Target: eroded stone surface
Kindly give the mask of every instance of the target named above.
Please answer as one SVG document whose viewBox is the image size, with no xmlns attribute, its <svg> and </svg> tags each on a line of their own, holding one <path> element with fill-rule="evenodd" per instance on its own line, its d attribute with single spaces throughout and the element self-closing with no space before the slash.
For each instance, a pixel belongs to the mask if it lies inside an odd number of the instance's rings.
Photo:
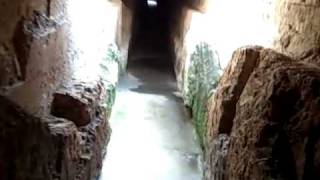
<svg viewBox="0 0 320 180">
<path fill-rule="evenodd" d="M 0 136 L 1 143 L 0 154 L 0 171 L 2 179 L 66 179 L 85 180 L 97 178 L 102 167 L 102 160 L 105 153 L 106 144 L 108 143 L 110 134 L 111 133 L 107 119 L 109 115 L 104 104 L 106 97 L 101 84 L 91 87 L 81 85 L 76 86 L 83 96 L 91 93 L 95 95 L 94 104 L 86 104 L 94 113 L 90 115 L 89 123 L 82 127 L 77 127 L 75 123 L 67 119 L 59 118 L 48 116 L 38 118 L 27 113 L 15 104 L 6 98 L 0 96 L 0 127 L 1 131 Z M 69 100 L 65 103 L 70 103 Z"/>
<path fill-rule="evenodd" d="M 0 90 L 5 91 L 6 89 L 7 88 L 19 83 L 22 79 L 22 75 L 20 69 L 20 67 L 15 55 L 8 46 L 9 45 L 3 44 L 4 45 L 0 46 Z"/>
<path fill-rule="evenodd" d="M 319 179 L 319 149 L 318 149 L 320 137 L 319 130 L 320 126 L 319 115 L 320 106 L 318 102 L 320 95 L 320 69 L 312 64 L 296 61 L 269 49 L 258 49 L 256 57 L 255 64 L 251 70 L 250 74 L 246 81 L 239 81 L 239 76 L 233 76 L 244 70 L 240 62 L 245 60 L 246 56 L 232 56 L 240 59 L 234 60 L 230 63 L 240 61 L 235 63 L 237 71 L 233 71 L 230 64 L 225 72 L 231 71 L 231 74 L 225 73 L 220 86 L 227 82 L 231 82 L 245 88 L 236 94 L 240 95 L 233 105 L 235 109 L 234 117 L 231 118 L 232 125 L 229 134 L 229 147 L 225 156 L 219 156 L 221 147 L 217 149 L 213 148 L 220 138 L 224 131 L 218 132 L 208 140 L 206 162 L 206 167 L 210 167 L 206 177 L 208 179 L 213 179 L 244 180 L 253 179 L 257 180 L 261 179 Z M 217 171 L 211 158 L 221 157 L 217 162 L 226 162 L 222 168 L 225 176 L 221 176 L 221 171 Z M 210 130 L 214 128 L 219 129 L 218 125 L 225 123 L 223 118 L 219 118 L 216 123 L 212 123 Z M 220 113 L 220 106 L 210 110 L 210 112 Z M 223 91 L 218 88 L 217 95 L 228 91 Z M 227 113 L 234 110 L 224 109 Z M 234 53 L 239 54 L 243 49 Z M 223 98 L 229 96 L 220 96 Z M 233 95 L 236 93 L 228 93 Z"/>
<path fill-rule="evenodd" d="M 277 11 L 277 23 L 279 35 L 275 42 L 275 47 L 282 52 L 288 55 L 296 57 L 309 51 L 314 48 L 319 48 L 320 40 L 320 0 L 281 0 L 276 3 L 278 4 Z"/>
<path fill-rule="evenodd" d="M 312 49 L 310 51 L 306 52 L 304 54 L 303 53 L 299 59 L 305 62 L 317 65 L 318 66 L 320 66 L 320 48 L 316 48 Z"/>
<path fill-rule="evenodd" d="M 54 94 L 54 96 L 51 108 L 51 113 L 52 115 L 70 120 L 78 126 L 84 126 L 90 123 L 91 119 L 95 116 L 95 110 L 97 107 L 100 100 L 102 94 L 103 84 L 93 84 L 77 83 L 68 88 L 62 88 Z"/>
<path fill-rule="evenodd" d="M 229 134 L 231 130 L 236 109 L 236 104 L 247 81 L 256 65 L 261 47 L 248 47 L 246 48 L 242 48 L 238 50 L 234 53 L 232 58 L 228 66 L 225 70 L 219 82 L 216 93 L 212 97 L 210 101 L 208 117 L 207 130 L 207 136 L 208 142 L 217 137 L 217 135 L 222 133 Z"/>
<path fill-rule="evenodd" d="M 229 146 L 230 137 L 229 136 L 224 134 L 220 134 L 215 138 L 207 149 L 207 151 L 205 155 L 205 160 L 204 165 L 205 163 L 204 170 L 204 179 L 207 180 L 221 180 L 226 178 L 226 157 L 228 152 Z"/>
<path fill-rule="evenodd" d="M 102 27 L 112 28 L 101 23 L 90 24 L 91 20 L 103 15 L 99 13 L 108 11 L 104 0 L 78 2 L 77 0 L 28 0 L 24 1 L 16 0 L 9 1 L 5 0 L 0 0 L 0 95 L 0 138 L 1 142 L 0 153 L 0 179 L 65 179 L 80 180 L 95 179 L 99 173 L 103 156 L 111 132 L 107 121 L 113 101 L 114 95 L 111 91 L 106 92 L 112 97 L 106 96 L 104 85 L 98 81 L 99 61 L 104 57 L 97 51 L 104 51 L 103 47 L 107 48 L 105 38 L 108 33 Z M 70 84 L 72 79 L 79 79 L 90 83 L 81 83 L 63 88 L 70 98 L 63 97 L 63 102 L 58 105 L 66 108 L 60 104 L 75 106 L 69 109 L 70 116 L 64 114 L 68 109 L 61 113 L 61 118 L 50 116 L 51 104 L 54 92 L 62 85 Z M 96 67 L 95 73 L 79 73 L 78 69 L 90 71 L 92 67 Z M 80 17 L 79 9 L 83 10 L 86 6 L 86 14 Z M 86 60 L 91 62 L 85 65 L 94 64 L 89 68 L 81 64 Z M 85 115 L 77 118 L 75 110 Z M 102 34 L 85 31 L 93 29 Z M 78 23 L 74 16 L 83 20 Z M 101 39 L 98 44 L 95 37 Z M 74 105 L 81 101 L 81 106 Z M 89 56 L 90 52 L 97 56 Z M 93 53 L 92 49 L 99 49 Z M 82 46 L 85 42 L 88 46 Z M 89 74 L 93 78 L 87 78 Z"/>
<path fill-rule="evenodd" d="M 36 0 L 24 1 L 14 0 L 9 2 L 4 0 L 0 0 L 0 10 L 1 14 L 0 21 L 1 26 L 0 31 L 0 68 L 1 72 L 0 85 L 0 93 L 6 96 L 19 105 L 29 113 L 33 113 L 41 116 L 48 114 L 49 106 L 52 99 L 52 94 L 57 87 L 71 75 L 70 67 L 71 60 L 68 56 L 69 50 L 69 43 L 68 32 L 69 26 L 67 22 L 66 6 L 67 2 L 59 0 L 55 1 L 44 0 L 34 1 Z"/>
<path fill-rule="evenodd" d="M 315 148 L 319 142 L 319 133 L 317 129 L 320 127 L 319 114 L 320 107 L 318 101 L 319 97 L 320 77 L 320 69 L 305 64 L 281 61 L 281 62 L 267 63 L 257 68 L 248 82 L 241 96 L 237 106 L 237 111 L 231 136 L 229 153 L 227 158 L 229 179 L 266 179 L 270 178 L 283 179 L 320 179 L 318 171 L 320 167 L 315 163 L 319 161 L 314 155 L 319 153 Z"/>
</svg>

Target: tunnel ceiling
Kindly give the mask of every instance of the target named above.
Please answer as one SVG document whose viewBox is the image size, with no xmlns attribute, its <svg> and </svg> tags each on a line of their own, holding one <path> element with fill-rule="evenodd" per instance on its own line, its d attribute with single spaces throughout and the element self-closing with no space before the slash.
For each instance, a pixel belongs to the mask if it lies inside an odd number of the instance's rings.
<svg viewBox="0 0 320 180">
<path fill-rule="evenodd" d="M 191 9 L 200 11 L 203 10 L 207 1 L 208 0 L 169 0 L 170 3 L 175 4 L 181 4 L 182 6 L 186 6 L 186 7 Z M 138 3 L 135 1 L 145 1 L 143 0 L 122 0 L 122 1 L 128 8 L 133 9 L 134 5 L 134 4 Z M 158 4 L 161 1 L 169 1 L 167 0 L 157 0 Z M 148 0 L 144 0 L 146 1 Z"/>
</svg>

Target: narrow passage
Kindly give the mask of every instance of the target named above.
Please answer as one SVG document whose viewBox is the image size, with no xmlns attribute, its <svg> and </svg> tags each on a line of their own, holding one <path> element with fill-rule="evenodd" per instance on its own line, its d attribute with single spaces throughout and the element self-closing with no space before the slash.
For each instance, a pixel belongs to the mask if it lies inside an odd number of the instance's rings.
<svg viewBox="0 0 320 180">
<path fill-rule="evenodd" d="M 169 69 L 163 68 L 145 63 L 129 65 L 128 74 L 121 79 L 117 91 L 117 95 L 110 121 L 112 129 L 112 133 L 107 154 L 102 171 L 101 180 L 201 180 L 201 175 L 199 165 L 201 150 L 196 140 L 191 121 L 184 109 L 182 100 L 175 96 L 176 84 L 173 74 Z"/>
</svg>

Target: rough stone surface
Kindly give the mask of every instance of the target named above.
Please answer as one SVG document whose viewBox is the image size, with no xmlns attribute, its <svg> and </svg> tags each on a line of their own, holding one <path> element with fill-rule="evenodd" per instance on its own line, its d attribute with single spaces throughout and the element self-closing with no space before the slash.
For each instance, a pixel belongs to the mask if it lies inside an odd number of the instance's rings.
<svg viewBox="0 0 320 180">
<path fill-rule="evenodd" d="M 206 172 L 206 179 L 250 180 L 251 179 L 257 180 L 272 179 L 294 179 L 298 180 L 307 179 L 319 179 L 319 146 L 320 138 L 319 131 L 320 125 L 319 116 L 320 108 L 319 101 L 320 97 L 319 93 L 320 89 L 320 69 L 312 64 L 297 61 L 268 49 L 257 49 L 247 48 L 237 50 L 220 83 L 233 83 L 237 86 L 244 87 L 236 93 L 237 100 L 233 103 L 232 108 L 221 109 L 221 106 L 215 107 L 209 111 L 218 113 L 225 111 L 234 116 L 226 119 L 232 124 L 228 127 L 230 132 L 219 131 L 219 125 L 223 126 L 225 118 L 216 119 L 216 123 L 211 123 L 210 131 L 213 135 L 208 138 L 206 161 L 205 165 L 210 172 Z M 237 56 L 237 54 L 243 54 L 248 51 L 254 54 L 256 59 L 252 61 L 251 68 L 245 81 L 236 74 L 241 74 L 248 66 L 243 66 L 240 62 L 250 60 L 249 56 Z M 221 156 L 221 148 L 214 148 L 224 133 L 229 139 L 229 145 L 225 156 Z M 220 88 L 218 88 L 216 95 L 228 92 Z M 222 162 L 218 169 L 225 169 L 222 171 L 216 170 L 216 163 L 211 162 Z M 219 157 L 221 157 L 214 161 L 210 160 Z M 229 96 L 220 96 L 222 99 Z M 233 64 L 238 67 L 231 68 Z M 217 98 L 217 102 L 222 101 Z M 221 172 L 225 173 L 221 177 Z M 209 121 L 213 121 L 212 117 Z"/>
<path fill-rule="evenodd" d="M 19 63 L 16 58 L 14 52 L 11 51 L 9 47 L 6 46 L 8 45 L 4 45 L 0 46 L 0 87 L 2 87 L 1 90 L 4 91 L 8 88 L 13 86 L 17 84 L 22 80 L 22 76 Z"/>
<path fill-rule="evenodd" d="M 242 48 L 238 50 L 234 53 L 232 58 L 229 64 L 225 70 L 219 82 L 216 92 L 209 101 L 211 103 L 208 107 L 209 112 L 208 115 L 208 121 L 207 125 L 208 129 L 207 134 L 208 142 L 217 137 L 218 134 L 229 134 L 231 130 L 233 123 L 233 119 L 235 115 L 236 107 L 237 102 L 247 81 L 256 65 L 261 47 L 249 47 L 247 48 Z"/>
<path fill-rule="evenodd" d="M 228 152 L 229 144 L 230 139 L 228 135 L 223 134 L 219 134 L 217 138 L 215 138 L 208 148 L 207 150 L 204 158 L 205 160 L 204 165 L 205 163 L 204 170 L 204 179 L 207 180 L 221 180 L 226 178 L 226 156 Z"/>
<path fill-rule="evenodd" d="M 103 105 L 106 98 L 101 87 L 97 88 L 87 87 L 82 84 L 77 88 L 86 90 L 85 94 L 89 96 L 98 95 L 91 100 L 98 103 L 94 105 L 90 104 L 86 106 L 93 106 L 87 109 L 95 110 L 90 119 L 90 123 L 85 126 L 78 128 L 74 123 L 67 119 L 50 116 L 39 118 L 30 115 L 8 99 L 0 96 L 0 127 L 1 131 L 0 136 L 1 145 L 0 152 L 0 169 L 1 179 L 7 180 L 20 179 L 47 179 L 51 180 L 56 179 L 66 179 L 83 180 L 94 179 L 98 177 L 102 164 L 102 160 L 105 153 L 106 144 L 108 143 L 110 133 L 109 125 L 107 121 L 110 112 L 106 112 L 106 108 Z"/>
<path fill-rule="evenodd" d="M 209 101 L 210 101 L 208 108 L 209 113 L 208 116 L 209 120 L 207 125 L 208 129 L 206 138 L 208 143 L 213 139 L 217 137 L 218 134 L 230 134 L 231 130 L 233 126 L 233 120 L 236 114 L 237 104 L 244 88 L 253 71 L 259 63 L 264 63 L 263 61 L 288 61 L 292 60 L 287 57 L 278 53 L 276 53 L 271 50 L 265 50 L 261 47 L 257 46 L 247 46 L 249 47 L 238 48 L 233 55 L 231 60 L 225 70 L 219 82 L 216 92 Z"/>
<path fill-rule="evenodd" d="M 276 12 L 278 32 L 279 33 L 278 37 L 275 42 L 275 47 L 280 51 L 288 55 L 295 57 L 299 56 L 304 53 L 309 51 L 314 48 L 320 48 L 320 0 L 279 0 L 277 4 L 277 10 Z"/>
<path fill-rule="evenodd" d="M 101 92 L 103 88 L 101 83 L 94 88 L 94 84 L 78 83 L 80 84 L 75 84 L 68 88 L 63 88 L 54 94 L 54 97 L 51 108 L 51 114 L 57 117 L 68 119 L 75 123 L 78 126 L 84 126 L 90 123 L 90 121 L 95 114 L 95 110 L 97 107 L 100 100 Z"/>
<path fill-rule="evenodd" d="M 0 10 L 1 14 L 0 19 L 1 26 L 0 31 L 0 63 L 1 77 L 0 88 L 1 94 L 5 95 L 18 104 L 28 112 L 40 115 L 44 115 L 48 113 L 51 96 L 54 91 L 69 75 L 68 68 L 70 68 L 70 62 L 68 59 L 68 43 L 66 7 L 66 1 L 56 1 L 36 0 L 20 1 L 16 0 L 12 1 L 0 0 Z"/>
<path fill-rule="evenodd" d="M 128 52 L 130 39 L 131 37 L 131 33 L 133 17 L 132 18 L 133 15 L 132 6 L 130 10 L 130 8 L 124 4 L 121 4 L 121 6 L 119 9 L 119 13 L 117 21 L 117 28 L 116 39 L 116 43 L 120 51 L 122 59 L 122 64 L 126 66 L 127 64 Z"/>
<path fill-rule="evenodd" d="M 53 103 L 51 108 L 51 112 L 54 116 L 58 117 L 62 117 L 70 120 L 76 124 L 78 126 L 82 126 L 86 125 L 90 123 L 90 113 L 88 109 L 87 103 L 82 100 L 83 99 L 78 99 L 75 97 L 66 93 L 55 93 Z"/>
<path fill-rule="evenodd" d="M 178 88 L 182 93 L 183 91 L 184 82 L 186 78 L 186 76 L 185 78 L 186 70 L 186 64 L 189 57 L 187 55 L 187 48 L 185 43 L 185 39 L 187 32 L 188 32 L 192 17 L 192 15 L 191 11 L 187 9 L 183 9 L 181 17 L 183 17 L 181 21 L 178 25 L 177 30 L 173 31 L 177 34 L 173 34 L 174 40 L 175 63 L 175 71 L 177 82 Z"/>
<path fill-rule="evenodd" d="M 252 76 L 247 83 L 238 103 L 236 115 L 231 136 L 229 153 L 227 158 L 229 179 L 319 179 L 319 167 L 317 156 L 319 150 L 315 148 L 319 145 L 320 136 L 318 131 L 320 127 L 319 114 L 320 107 L 319 105 L 320 69 L 306 64 L 281 61 L 272 63 L 268 62 L 268 58 L 273 59 L 268 55 L 266 58 L 254 72 Z"/>
<path fill-rule="evenodd" d="M 1 132 L 0 137 L 1 141 L 0 158 L 1 156 L 0 169 L 1 179 L 51 179 L 58 178 L 58 175 L 61 174 L 63 162 L 63 158 L 70 155 L 73 158 L 74 153 L 71 148 L 70 151 L 66 151 L 74 139 L 75 127 L 72 123 L 51 117 L 46 120 L 52 120 L 52 125 L 57 124 L 55 132 L 50 137 L 50 130 L 49 126 L 45 125 L 40 118 L 37 118 L 29 115 L 9 100 L 1 96 L 0 107 L 0 122 Z M 67 141 L 64 141 L 64 136 Z M 69 141 L 69 143 L 62 143 Z"/>
<path fill-rule="evenodd" d="M 102 165 L 103 156 L 110 133 L 109 123 L 107 122 L 114 98 L 114 94 L 111 89 L 105 90 L 104 85 L 99 80 L 99 61 L 104 58 L 107 47 L 107 38 L 110 27 L 102 23 L 89 23 L 93 20 L 106 15 L 100 13 L 109 11 L 107 2 L 102 0 L 89 1 L 65 0 L 14 0 L 10 1 L 0 0 L 0 133 L 0 179 L 8 180 L 21 179 L 40 180 L 47 179 L 51 180 L 62 179 L 81 180 L 96 179 Z M 56 97 L 53 103 L 55 107 L 65 110 L 57 112 L 56 116 L 50 115 L 52 100 Z M 73 84 L 74 79 L 78 79 L 80 83 Z M 83 6 L 87 13 L 83 14 Z"/>
<path fill-rule="evenodd" d="M 320 48 L 315 48 L 313 49 L 312 49 L 309 51 L 301 55 L 302 56 L 298 59 L 307 63 L 316 64 L 314 65 L 320 66 Z"/>
</svg>

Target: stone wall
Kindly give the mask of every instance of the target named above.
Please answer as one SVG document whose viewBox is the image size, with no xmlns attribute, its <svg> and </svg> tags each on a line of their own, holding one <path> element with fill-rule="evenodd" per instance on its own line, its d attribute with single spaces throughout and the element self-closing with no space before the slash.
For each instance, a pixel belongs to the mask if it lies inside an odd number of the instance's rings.
<svg viewBox="0 0 320 180">
<path fill-rule="evenodd" d="M 319 179 L 319 146 L 320 138 L 318 130 L 320 126 L 318 118 L 320 106 L 318 102 L 319 96 L 320 68 L 311 64 L 297 61 L 272 50 L 259 47 L 247 47 L 236 50 L 222 77 L 216 93 L 212 99 L 208 124 L 206 152 L 205 159 L 205 179 L 226 179 L 230 180 L 249 179 L 291 179 Z"/>
<path fill-rule="evenodd" d="M 276 17 L 277 17 L 278 36 L 275 42 L 276 49 L 286 54 L 294 57 L 298 57 L 316 48 L 320 48 L 320 0 L 308 0 L 304 1 L 300 0 L 278 0 Z"/>
<path fill-rule="evenodd" d="M 275 33 L 274 15 L 275 5 L 274 1 L 258 1 L 248 0 L 233 2 L 218 0 L 206 1 L 201 8 L 196 11 L 188 9 L 184 14 L 184 22 L 180 28 L 179 36 L 175 36 L 176 70 L 177 81 L 179 89 L 182 93 L 186 105 L 191 108 L 193 118 L 199 138 L 202 145 L 206 136 L 202 131 L 206 131 L 207 127 L 206 122 L 207 116 L 211 113 L 207 110 L 210 103 L 210 99 L 216 86 L 212 86 L 209 90 L 207 85 L 213 84 L 217 84 L 219 79 L 219 75 L 230 59 L 233 50 L 244 45 L 255 44 L 271 47 Z M 192 62 L 193 55 L 200 44 L 207 44 L 214 57 L 210 65 L 205 65 L 197 69 L 197 74 L 201 75 L 206 74 L 205 82 L 199 78 L 195 81 L 191 83 L 190 78 L 195 73 L 192 73 L 195 63 Z M 193 103 L 188 102 L 193 88 L 195 90 L 194 97 L 196 97 Z M 205 61 L 206 57 L 202 57 L 199 61 Z M 217 72 L 207 72 L 210 68 Z"/>
<path fill-rule="evenodd" d="M 50 180 L 59 179 L 64 179 L 87 180 L 96 179 L 100 173 L 102 165 L 102 159 L 106 152 L 106 146 L 109 140 L 111 131 L 107 120 L 110 114 L 106 109 L 104 105 L 106 100 L 106 93 L 101 83 L 97 84 L 90 84 L 78 83 L 70 87 L 61 89 L 54 97 L 51 115 L 36 117 L 27 113 L 20 107 L 16 105 L 6 98 L 2 96 L 0 98 L 0 126 L 2 130 L 0 137 L 1 142 L 0 155 L 0 171 L 2 179 L 46 179 Z"/>
<path fill-rule="evenodd" d="M 129 44 L 131 36 L 132 24 L 133 13 L 131 8 L 129 5 L 129 7 L 124 4 L 121 4 L 121 6 L 119 12 L 117 23 L 117 30 L 116 43 L 119 49 L 121 54 L 123 70 L 126 70 L 128 56 L 129 48 Z"/>
<path fill-rule="evenodd" d="M 184 8 L 181 12 L 180 16 L 177 17 L 180 23 L 177 25 L 173 35 L 174 39 L 174 43 L 175 61 L 175 71 L 177 82 L 178 89 L 182 92 L 183 90 L 185 75 L 186 67 L 185 69 L 187 58 L 187 51 L 185 43 L 185 39 L 186 35 L 189 30 L 192 14 L 190 9 Z"/>
<path fill-rule="evenodd" d="M 197 108 L 204 104 L 207 106 L 208 121 L 204 128 L 207 132 L 201 137 L 204 141 L 204 171 L 205 179 L 231 179 L 319 179 L 319 158 L 319 136 L 316 132 L 319 127 L 317 120 L 318 106 L 316 102 L 319 97 L 317 93 L 319 77 L 320 44 L 319 39 L 319 1 L 280 0 L 276 1 L 242 1 L 231 10 L 229 4 L 225 1 L 213 0 L 208 4 L 206 14 L 192 12 L 192 20 L 184 43 L 186 55 L 181 61 L 181 73 L 188 74 L 189 62 L 193 47 L 201 41 L 208 42 L 218 54 L 222 67 L 226 67 L 215 93 L 212 97 L 199 101 Z M 260 45 L 274 49 L 281 53 L 258 46 L 244 47 L 232 53 L 236 48 L 249 44 L 254 45 Z M 201 118 L 202 114 L 193 114 L 194 119 Z M 182 87 L 186 84 L 188 78 L 183 78 Z"/>
<path fill-rule="evenodd" d="M 102 161 L 111 132 L 108 121 L 115 96 L 115 85 L 118 74 L 107 74 L 100 66 L 107 57 L 109 44 L 115 43 L 115 35 L 118 7 L 103 0 L 90 0 L 80 1 L 76 0 L 58 1 L 42 0 L 10 1 L 0 0 L 0 101 L 0 138 L 1 142 L 0 155 L 0 179 L 76 179 L 83 180 L 96 179 L 100 172 Z M 108 63 L 106 69 L 111 68 Z"/>
<path fill-rule="evenodd" d="M 6 88 L 1 90 L 14 101 L 22 106 L 30 113 L 44 114 L 48 112 L 48 104 L 50 93 L 52 93 L 54 88 L 68 76 L 67 70 L 70 63 L 66 61 L 68 48 L 66 38 L 67 40 L 66 25 L 66 2 L 62 1 L 34 1 L 30 0 L 25 2 L 17 1 L 2 1 L 0 8 L 1 14 L 0 21 L 2 25 L 0 29 L 1 54 L 0 55 L 1 63 L 8 64 L 0 67 L 7 70 L 1 71 L 4 73 L 2 83 Z M 18 82 L 17 80 L 25 82 L 19 86 L 15 86 Z M 10 91 L 7 90 L 9 87 Z"/>
</svg>

